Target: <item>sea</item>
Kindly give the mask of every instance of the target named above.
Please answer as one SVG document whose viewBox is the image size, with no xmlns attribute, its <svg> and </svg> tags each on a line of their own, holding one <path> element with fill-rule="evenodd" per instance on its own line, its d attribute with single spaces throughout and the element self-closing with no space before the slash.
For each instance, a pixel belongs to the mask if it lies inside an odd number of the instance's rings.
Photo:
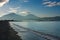
<svg viewBox="0 0 60 40">
<path fill-rule="evenodd" d="M 10 22 L 11 27 L 16 31 L 19 33 L 17 35 L 21 36 L 22 40 L 46 40 L 40 36 L 39 36 L 36 34 L 25 29 L 21 28 L 17 26 L 15 26 L 18 25 L 24 27 L 24 28 L 28 28 L 32 30 L 39 31 L 37 32 L 42 32 L 48 34 L 49 34 L 60 37 L 60 21 L 44 21 L 40 22 Z M 14 25 L 13 24 L 13 23 L 15 24 L 17 25 Z"/>
</svg>

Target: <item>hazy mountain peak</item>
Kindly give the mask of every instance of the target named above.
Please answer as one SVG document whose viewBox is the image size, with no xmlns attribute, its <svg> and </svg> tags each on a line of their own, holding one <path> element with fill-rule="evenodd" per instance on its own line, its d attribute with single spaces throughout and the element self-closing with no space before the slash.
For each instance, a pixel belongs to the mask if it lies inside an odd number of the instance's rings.
<svg viewBox="0 0 60 40">
<path fill-rule="evenodd" d="M 30 14 L 26 16 L 22 16 L 15 13 L 9 13 L 11 14 L 4 15 L 4 16 L 0 18 L 2 20 L 33 20 L 38 19 L 40 18 L 32 14 Z"/>
</svg>

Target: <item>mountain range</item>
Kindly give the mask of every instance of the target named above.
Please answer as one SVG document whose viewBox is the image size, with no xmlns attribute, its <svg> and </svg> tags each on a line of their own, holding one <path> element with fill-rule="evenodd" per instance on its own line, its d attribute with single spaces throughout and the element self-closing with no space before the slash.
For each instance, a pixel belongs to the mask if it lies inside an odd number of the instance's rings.
<svg viewBox="0 0 60 40">
<path fill-rule="evenodd" d="M 39 17 L 38 17 L 32 14 L 28 14 L 27 16 L 22 16 L 15 13 L 12 13 L 5 15 L 1 17 L 0 16 L 0 20 L 37 20 L 41 18 Z"/>
<path fill-rule="evenodd" d="M 15 13 L 12 13 L 5 15 L 1 17 L 0 16 L 0 20 L 13 20 L 17 21 L 15 20 L 22 21 L 60 21 L 60 16 L 50 17 L 45 17 L 41 18 L 36 16 L 32 14 L 29 14 L 25 16 L 19 15 Z"/>
</svg>

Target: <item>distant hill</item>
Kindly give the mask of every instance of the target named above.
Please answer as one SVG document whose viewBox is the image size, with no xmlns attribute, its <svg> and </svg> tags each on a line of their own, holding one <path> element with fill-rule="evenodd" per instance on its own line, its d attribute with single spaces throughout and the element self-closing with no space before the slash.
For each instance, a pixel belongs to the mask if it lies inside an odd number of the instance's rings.
<svg viewBox="0 0 60 40">
<path fill-rule="evenodd" d="M 38 19 L 41 21 L 60 21 L 60 16 L 57 16 L 53 17 L 45 17 Z"/>
<path fill-rule="evenodd" d="M 26 16 L 22 16 L 15 13 L 11 13 L 6 15 L 5 15 L 1 17 L 0 16 L 0 20 L 36 20 L 40 19 L 40 18 L 32 14 L 30 14 Z"/>
</svg>

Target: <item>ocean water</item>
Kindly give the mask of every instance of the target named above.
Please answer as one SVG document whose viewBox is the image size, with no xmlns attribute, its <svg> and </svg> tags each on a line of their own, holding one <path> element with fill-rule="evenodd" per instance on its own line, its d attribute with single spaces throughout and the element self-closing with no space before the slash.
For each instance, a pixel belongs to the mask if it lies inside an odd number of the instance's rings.
<svg viewBox="0 0 60 40">
<path fill-rule="evenodd" d="M 27 28 L 41 32 L 48 34 L 54 35 L 55 36 L 59 36 L 60 38 L 60 22 L 58 20 L 57 22 L 55 21 L 46 22 L 48 21 L 44 22 L 12 22 L 10 23 L 13 28 L 14 29 L 16 29 L 14 30 L 18 32 L 18 36 L 19 34 L 23 40 L 44 40 L 46 39 L 42 38 L 39 36 L 35 34 L 24 29 L 14 25 L 11 23 L 15 23 L 16 24 L 24 27 Z"/>
</svg>

